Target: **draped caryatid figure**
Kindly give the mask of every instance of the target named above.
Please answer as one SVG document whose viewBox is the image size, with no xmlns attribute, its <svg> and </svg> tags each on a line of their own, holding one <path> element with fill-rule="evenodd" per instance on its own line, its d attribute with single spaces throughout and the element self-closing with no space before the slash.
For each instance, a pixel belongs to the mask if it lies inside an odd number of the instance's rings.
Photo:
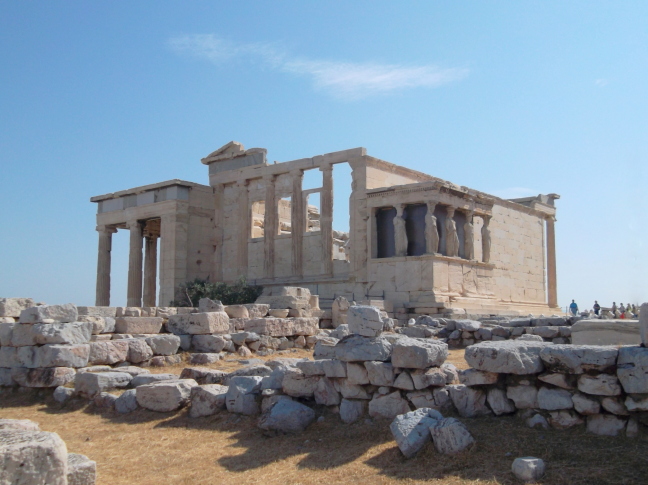
<svg viewBox="0 0 648 485">
<path fill-rule="evenodd" d="M 466 217 L 466 222 L 464 225 L 464 255 L 465 259 L 470 260 L 475 260 L 474 239 L 473 211 L 468 211 Z"/>
<path fill-rule="evenodd" d="M 483 225 L 481 229 L 482 241 L 482 261 L 487 264 L 490 260 L 491 244 L 491 236 L 489 226 L 490 220 L 490 216 L 483 216 Z"/>
<path fill-rule="evenodd" d="M 454 217 L 455 209 L 452 207 L 447 207 L 447 217 L 445 222 L 446 236 L 446 255 L 452 257 L 458 257 L 459 249 L 459 239 L 458 237 L 456 223 L 453 218 Z"/>
<path fill-rule="evenodd" d="M 397 213 L 393 220 L 394 227 L 395 247 L 395 252 L 397 257 L 402 257 L 407 256 L 407 250 L 408 242 L 406 230 L 406 222 L 403 215 L 405 205 L 401 204 L 396 207 Z"/>
<path fill-rule="evenodd" d="M 437 203 L 431 202 L 427 202 L 427 212 L 425 218 L 425 227 L 426 249 L 426 253 L 433 254 L 438 253 L 439 247 L 439 235 L 437 225 L 437 219 L 434 215 L 434 211 Z"/>
</svg>

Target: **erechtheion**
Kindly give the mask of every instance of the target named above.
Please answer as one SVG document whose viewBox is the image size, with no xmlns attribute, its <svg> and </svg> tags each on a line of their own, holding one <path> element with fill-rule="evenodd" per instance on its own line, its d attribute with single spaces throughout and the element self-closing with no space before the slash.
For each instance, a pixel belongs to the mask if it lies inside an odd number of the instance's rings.
<svg viewBox="0 0 648 485">
<path fill-rule="evenodd" d="M 173 180 L 94 197 L 90 201 L 98 203 L 97 222 L 99 241 L 96 305 L 110 305 L 111 234 L 123 228 L 130 231 L 128 306 L 169 305 L 179 284 L 198 278 L 231 282 L 242 276 L 261 286 L 301 286 L 318 295 L 324 309 L 339 295 L 355 301 L 380 300 L 413 313 L 536 314 L 557 312 L 555 237 L 554 229 L 556 193 L 523 199 L 505 200 L 369 156 L 362 147 L 281 163 L 267 164 L 265 149 L 245 149 L 241 143 L 231 142 L 201 160 L 209 168 L 209 186 L 178 180 Z M 348 234 L 333 230 L 333 171 L 336 164 L 349 164 L 352 176 Z M 305 170 L 321 171 L 321 187 L 307 190 L 302 189 Z M 160 242 L 159 295 L 156 301 L 157 261 L 158 238 Z M 320 209 L 309 206 L 308 197 L 319 193 Z M 335 199 L 339 205 L 348 201 Z"/>
</svg>

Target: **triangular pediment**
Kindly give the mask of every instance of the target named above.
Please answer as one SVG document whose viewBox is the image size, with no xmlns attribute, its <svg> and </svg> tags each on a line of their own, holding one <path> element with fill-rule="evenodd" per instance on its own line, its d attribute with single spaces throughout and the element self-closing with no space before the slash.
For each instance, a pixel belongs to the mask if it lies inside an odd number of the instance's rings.
<svg viewBox="0 0 648 485">
<path fill-rule="evenodd" d="M 245 153 L 245 149 L 242 143 L 234 141 L 231 141 L 220 148 L 209 154 L 205 159 L 211 159 L 215 158 L 222 159 L 232 158 L 239 155 L 243 155 Z"/>
</svg>

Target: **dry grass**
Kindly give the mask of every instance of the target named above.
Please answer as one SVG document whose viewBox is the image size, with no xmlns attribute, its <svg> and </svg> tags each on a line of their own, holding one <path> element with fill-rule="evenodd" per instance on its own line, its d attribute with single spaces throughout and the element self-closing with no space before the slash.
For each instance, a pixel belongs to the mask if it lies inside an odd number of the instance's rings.
<svg viewBox="0 0 648 485">
<path fill-rule="evenodd" d="M 317 409 L 325 418 L 322 423 L 315 423 L 302 435 L 266 437 L 255 426 L 256 419 L 223 413 L 207 418 L 189 419 L 184 411 L 177 413 L 157 413 L 141 410 L 125 416 L 109 413 L 101 414 L 81 401 L 74 401 L 63 407 L 53 402 L 48 392 L 4 391 L 0 396 L 0 418 L 32 419 L 40 424 L 42 429 L 56 432 L 66 441 L 69 451 L 87 455 L 98 463 L 98 484 L 205 484 L 210 483 L 297 484 L 332 483 L 383 484 L 399 483 L 470 484 L 518 484 L 510 472 L 511 461 L 518 456 L 535 456 L 543 458 L 549 464 L 544 484 L 645 484 L 648 471 L 648 439 L 633 440 L 588 435 L 583 429 L 541 431 L 528 429 L 517 418 L 484 418 L 463 420 L 477 440 L 477 445 L 467 452 L 451 457 L 438 455 L 430 444 L 412 460 L 404 459 L 393 441 L 386 422 L 363 422 L 348 426 L 342 424 L 330 411 Z"/>
<path fill-rule="evenodd" d="M 464 349 L 449 349 L 449 353 L 446 362 L 454 364 L 457 368 L 462 370 L 470 367 L 466 361 L 464 357 L 465 351 Z"/>
</svg>

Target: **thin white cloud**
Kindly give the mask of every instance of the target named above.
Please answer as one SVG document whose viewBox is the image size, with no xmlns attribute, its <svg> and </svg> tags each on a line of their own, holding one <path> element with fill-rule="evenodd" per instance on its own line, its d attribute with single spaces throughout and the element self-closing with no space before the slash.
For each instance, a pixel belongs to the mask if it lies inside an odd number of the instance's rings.
<svg viewBox="0 0 648 485">
<path fill-rule="evenodd" d="M 310 78 L 315 88 L 327 92 L 333 96 L 350 99 L 356 99 L 416 87 L 435 88 L 461 79 L 468 75 L 469 70 L 465 68 L 442 68 L 434 65 L 408 66 L 394 64 L 358 63 L 291 58 L 275 44 L 266 43 L 236 44 L 219 38 L 213 35 L 192 35 L 172 38 L 169 42 L 170 47 L 179 54 L 195 56 L 216 63 L 221 63 L 237 59 L 242 59 L 261 63 L 283 72 Z"/>
</svg>

